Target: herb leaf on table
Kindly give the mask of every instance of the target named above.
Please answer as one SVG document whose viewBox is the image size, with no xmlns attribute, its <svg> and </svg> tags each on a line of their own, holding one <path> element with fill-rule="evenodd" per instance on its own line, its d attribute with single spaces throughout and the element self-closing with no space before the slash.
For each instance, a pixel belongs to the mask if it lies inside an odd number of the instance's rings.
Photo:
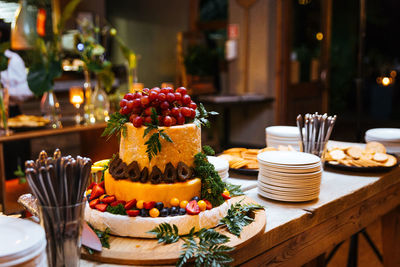
<svg viewBox="0 0 400 267">
<path fill-rule="evenodd" d="M 103 231 L 96 229 L 90 224 L 88 222 L 89 227 L 92 228 L 92 229 L 100 240 L 102 247 L 109 248 L 110 248 L 109 239 L 110 236 L 109 235 L 111 230 L 108 227 Z M 90 248 L 83 245 L 87 250 L 90 255 L 94 254 L 94 250 Z"/>
<path fill-rule="evenodd" d="M 171 225 L 167 223 L 163 223 L 158 226 L 147 233 L 154 234 L 155 234 L 157 239 L 158 239 L 158 243 L 164 243 L 169 244 L 174 243 L 178 241 L 180 237 L 178 233 L 178 229 L 176 225 L 171 226 Z"/>
<path fill-rule="evenodd" d="M 226 216 L 220 220 L 220 226 L 225 226 L 229 232 L 239 237 L 240 237 L 240 234 L 244 227 L 248 225 L 254 221 L 254 219 L 250 217 L 251 213 L 256 210 L 263 209 L 265 208 L 262 205 L 250 203 L 241 205 L 242 200 L 232 205 L 228 211 Z"/>
<path fill-rule="evenodd" d="M 229 183 L 225 182 L 225 187 L 229 192 L 231 197 L 244 195 L 244 193 L 241 188 L 241 185 L 236 185 Z"/>
</svg>

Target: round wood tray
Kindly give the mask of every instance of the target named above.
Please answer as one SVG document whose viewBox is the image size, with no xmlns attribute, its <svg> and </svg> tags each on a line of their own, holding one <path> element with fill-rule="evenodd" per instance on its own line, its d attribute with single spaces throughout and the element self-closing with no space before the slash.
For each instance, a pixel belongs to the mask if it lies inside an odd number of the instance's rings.
<svg viewBox="0 0 400 267">
<path fill-rule="evenodd" d="M 175 264 L 179 257 L 183 241 L 181 240 L 175 243 L 166 245 L 157 243 L 157 239 L 144 239 L 124 237 L 110 236 L 110 249 L 104 248 L 102 252 L 89 255 L 85 249 L 82 249 L 81 257 L 85 259 L 107 263 L 124 264 L 152 265 L 167 264 Z M 255 212 L 254 221 L 243 229 L 239 238 L 231 234 L 224 228 L 215 228 L 220 232 L 230 237 L 230 241 L 226 245 L 233 247 L 236 249 L 243 247 L 254 237 L 265 230 L 266 220 L 265 210 L 259 210 Z M 245 200 L 242 203 L 256 202 L 246 196 L 239 196 L 232 199 L 235 201 Z"/>
</svg>

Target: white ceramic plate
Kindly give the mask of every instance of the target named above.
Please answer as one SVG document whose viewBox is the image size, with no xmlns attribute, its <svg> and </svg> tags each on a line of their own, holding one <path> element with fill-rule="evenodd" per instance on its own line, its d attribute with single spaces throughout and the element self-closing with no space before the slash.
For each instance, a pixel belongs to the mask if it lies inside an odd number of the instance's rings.
<svg viewBox="0 0 400 267">
<path fill-rule="evenodd" d="M 274 190 L 288 192 L 296 192 L 300 193 L 307 192 L 311 191 L 312 192 L 320 189 L 320 184 L 315 184 L 311 186 L 309 186 L 301 185 L 288 187 L 283 184 L 278 185 L 274 185 L 269 183 L 263 182 L 265 181 L 258 180 L 258 184 L 263 187 L 265 187 L 269 189 Z"/>
<path fill-rule="evenodd" d="M 275 200 L 289 202 L 301 202 L 313 200 L 317 198 L 318 198 L 319 194 L 318 195 L 303 197 L 295 197 L 291 196 L 291 197 L 286 196 L 282 196 L 274 194 L 271 194 L 263 191 L 258 188 L 258 194 L 264 197 L 269 198 Z"/>
<path fill-rule="evenodd" d="M 213 156 L 207 156 L 208 161 L 212 164 L 214 165 L 215 169 L 217 172 L 230 169 L 229 168 L 229 162 L 225 159 Z"/>
<path fill-rule="evenodd" d="M 263 186 L 265 185 L 259 183 L 258 186 L 260 188 L 265 192 L 272 194 L 274 194 L 286 196 L 293 196 L 300 197 L 305 196 L 314 195 L 319 193 L 319 188 L 310 190 L 305 190 L 307 189 L 301 190 L 287 190 L 275 189 L 271 187 L 267 186 Z"/>
<path fill-rule="evenodd" d="M 300 152 L 282 151 L 268 151 L 258 154 L 257 158 L 260 162 L 272 164 L 277 165 L 287 165 L 291 166 L 296 165 L 312 165 L 320 163 L 321 161 L 319 157 L 312 154 Z"/>
<path fill-rule="evenodd" d="M 320 185 L 320 181 L 318 180 L 310 182 L 307 181 L 307 182 L 302 181 L 296 182 L 291 181 L 289 182 L 282 180 L 277 180 L 271 179 L 261 178 L 257 181 L 271 185 L 282 187 L 294 188 L 298 188 L 302 187 L 307 188 L 312 188 L 319 187 Z"/>
<path fill-rule="evenodd" d="M 374 129 L 367 130 L 365 134 L 366 138 L 370 139 L 386 141 L 395 141 L 400 142 L 400 128 L 374 128 Z"/>
<path fill-rule="evenodd" d="M 26 220 L 10 217 L 0 216 L 0 235 L 1 239 L 0 244 L 0 267 L 4 261 L 4 263 L 8 261 L 14 260 L 25 255 L 30 254 L 35 252 L 39 249 L 46 243 L 45 238 L 45 232 L 41 226 L 33 222 Z"/>
<path fill-rule="evenodd" d="M 291 138 L 295 137 L 299 137 L 300 135 L 298 128 L 293 126 L 271 126 L 266 128 L 266 134 L 270 136 L 283 137 Z"/>
</svg>

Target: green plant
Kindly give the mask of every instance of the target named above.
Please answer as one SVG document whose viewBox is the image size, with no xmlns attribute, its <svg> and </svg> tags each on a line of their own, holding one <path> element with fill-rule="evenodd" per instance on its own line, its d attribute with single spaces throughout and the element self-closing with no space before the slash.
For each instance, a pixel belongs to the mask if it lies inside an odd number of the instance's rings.
<svg viewBox="0 0 400 267">
<path fill-rule="evenodd" d="M 29 87 L 34 94 L 38 96 L 42 95 L 43 93 L 51 90 L 54 85 L 54 80 L 62 75 L 61 58 L 62 53 L 61 46 L 61 35 L 64 29 L 66 21 L 68 21 L 72 15 L 75 9 L 82 0 L 71 0 L 66 6 L 63 11 L 57 26 L 57 30 L 50 35 L 52 36 L 46 36 L 46 39 L 39 37 L 37 40 L 35 48 L 32 54 L 32 64 L 29 69 L 28 77 L 27 78 Z"/>
</svg>

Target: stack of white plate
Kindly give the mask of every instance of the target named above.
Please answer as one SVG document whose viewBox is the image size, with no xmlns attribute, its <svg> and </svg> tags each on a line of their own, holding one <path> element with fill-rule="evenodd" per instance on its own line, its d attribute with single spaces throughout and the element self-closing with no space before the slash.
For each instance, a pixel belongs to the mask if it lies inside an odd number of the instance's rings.
<svg viewBox="0 0 400 267">
<path fill-rule="evenodd" d="M 28 220 L 19 219 L 5 216 L 0 216 L 0 266 L 38 266 L 43 267 L 47 266 L 47 261 L 45 249 L 46 245 L 45 232 L 41 226 Z"/>
<path fill-rule="evenodd" d="M 385 146 L 388 153 L 399 154 L 400 154 L 400 128 L 374 128 L 376 129 L 371 129 L 366 132 L 365 135 L 365 140 L 366 142 L 370 142 L 375 141 L 381 143 Z"/>
<path fill-rule="evenodd" d="M 229 162 L 225 159 L 212 156 L 208 156 L 207 158 L 210 163 L 214 165 L 215 169 L 218 173 L 222 180 L 224 180 L 228 178 L 229 176 Z"/>
<path fill-rule="evenodd" d="M 259 163 L 258 188 L 258 193 L 262 196 L 272 199 L 282 201 L 296 202 L 307 201 L 315 199 L 319 196 L 322 171 L 321 161 L 320 158 L 312 154 L 300 152 L 278 151 L 268 151 L 259 154 L 257 158 Z"/>
<path fill-rule="evenodd" d="M 272 126 L 266 128 L 266 143 L 267 147 L 273 147 L 277 148 L 281 145 L 282 146 L 292 146 L 296 151 L 300 151 L 300 135 L 299 130 L 297 127 L 289 126 Z"/>
</svg>

